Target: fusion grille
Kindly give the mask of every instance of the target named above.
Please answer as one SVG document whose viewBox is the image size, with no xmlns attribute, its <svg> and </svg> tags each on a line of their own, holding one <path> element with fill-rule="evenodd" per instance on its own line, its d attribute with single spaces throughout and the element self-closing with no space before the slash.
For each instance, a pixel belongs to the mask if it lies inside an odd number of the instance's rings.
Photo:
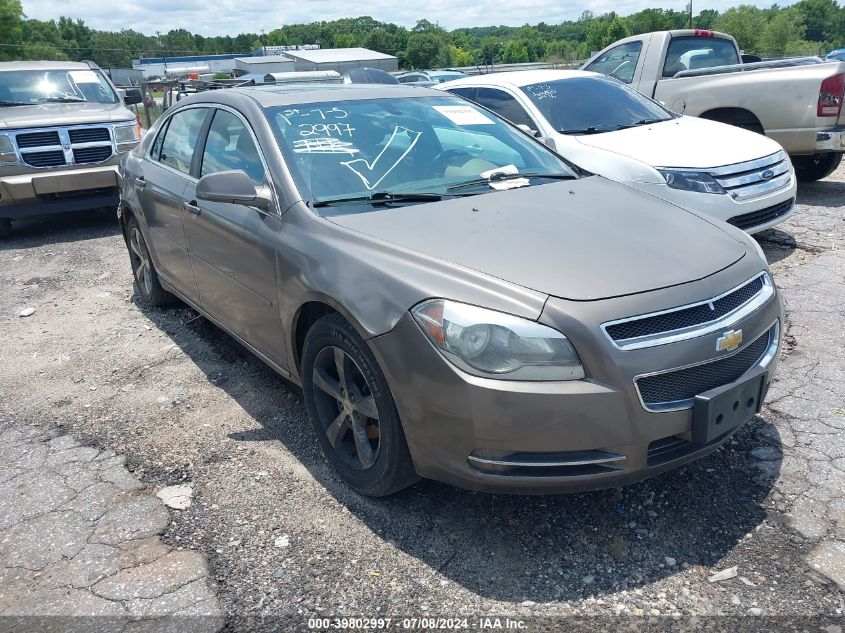
<svg viewBox="0 0 845 633">
<path fill-rule="evenodd" d="M 57 131 L 48 131 L 46 132 L 37 132 L 20 134 L 16 135 L 16 141 L 19 149 L 24 149 L 37 147 L 61 145 L 59 135 Z"/>
<path fill-rule="evenodd" d="M 606 332 L 614 341 L 618 341 L 672 331 L 702 324 L 719 319 L 748 302 L 763 288 L 763 279 L 759 276 L 734 291 L 711 302 L 688 307 L 662 314 L 627 321 L 606 326 Z"/>
<path fill-rule="evenodd" d="M 710 171 L 711 176 L 733 197 L 738 200 L 746 200 L 762 196 L 787 186 L 791 180 L 789 158 L 782 150 L 772 155 L 761 159 L 714 169 Z"/>
<path fill-rule="evenodd" d="M 694 399 L 696 395 L 735 381 L 757 364 L 768 348 L 773 330 L 771 329 L 731 356 L 690 367 L 639 378 L 636 383 L 641 398 L 646 407 L 671 403 L 681 403 Z"/>
<path fill-rule="evenodd" d="M 50 167 L 61 166 L 66 164 L 64 152 L 61 150 L 52 150 L 54 151 L 34 152 L 27 152 L 22 154 L 23 161 L 34 167 Z"/>
<path fill-rule="evenodd" d="M 728 220 L 729 223 L 741 229 L 746 230 L 753 227 L 767 223 L 787 214 L 794 204 L 794 198 L 793 198 L 779 204 L 757 211 L 733 217 Z"/>
<path fill-rule="evenodd" d="M 111 145 L 106 146 L 79 148 L 73 148 L 74 162 L 77 164 L 101 162 L 108 159 L 112 153 L 112 149 Z"/>
<path fill-rule="evenodd" d="M 111 138 L 108 128 L 102 127 L 94 127 L 90 128 L 80 128 L 68 130 L 70 140 L 72 144 L 97 142 L 110 142 Z"/>
</svg>

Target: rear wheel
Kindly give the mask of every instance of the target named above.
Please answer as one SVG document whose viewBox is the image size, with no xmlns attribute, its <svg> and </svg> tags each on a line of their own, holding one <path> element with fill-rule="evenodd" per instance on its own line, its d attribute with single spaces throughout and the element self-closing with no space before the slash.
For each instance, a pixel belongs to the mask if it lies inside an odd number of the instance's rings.
<svg viewBox="0 0 845 633">
<path fill-rule="evenodd" d="M 136 291 L 140 295 L 144 302 L 151 306 L 158 307 L 168 305 L 174 302 L 174 297 L 162 288 L 156 272 L 144 237 L 137 220 L 134 216 L 130 216 L 126 223 L 127 243 Z"/>
<path fill-rule="evenodd" d="M 397 410 L 385 378 L 373 354 L 352 326 L 337 313 L 319 319 L 307 333 L 302 356 L 303 388 L 307 410 L 325 456 L 345 482 L 359 494 L 376 497 L 390 495 L 412 484 L 419 478 L 414 469 Z"/>
<path fill-rule="evenodd" d="M 0 239 L 7 238 L 11 236 L 12 232 L 11 220 L 7 218 L 0 218 Z"/>
<path fill-rule="evenodd" d="M 826 177 L 835 171 L 840 165 L 842 158 L 842 153 L 821 153 L 808 156 L 796 156 L 792 157 L 792 161 L 798 180 L 804 182 L 812 182 Z"/>
</svg>

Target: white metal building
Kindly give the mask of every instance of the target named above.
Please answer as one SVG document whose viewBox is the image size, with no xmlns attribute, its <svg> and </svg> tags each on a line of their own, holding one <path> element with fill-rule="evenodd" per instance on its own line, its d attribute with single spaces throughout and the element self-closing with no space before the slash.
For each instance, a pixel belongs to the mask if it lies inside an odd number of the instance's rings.
<svg viewBox="0 0 845 633">
<path fill-rule="evenodd" d="M 295 61 L 286 55 L 264 55 L 266 56 L 239 57 L 234 60 L 234 68 L 248 73 L 259 73 L 263 75 L 270 73 L 291 72 L 295 70 Z"/>
<path fill-rule="evenodd" d="M 398 70 L 398 57 L 363 48 L 337 48 L 335 49 L 301 50 L 286 51 L 285 56 L 295 59 L 295 71 L 320 71 L 333 70 L 341 74 L 351 69 L 363 67 L 378 68 L 389 72 Z"/>
</svg>

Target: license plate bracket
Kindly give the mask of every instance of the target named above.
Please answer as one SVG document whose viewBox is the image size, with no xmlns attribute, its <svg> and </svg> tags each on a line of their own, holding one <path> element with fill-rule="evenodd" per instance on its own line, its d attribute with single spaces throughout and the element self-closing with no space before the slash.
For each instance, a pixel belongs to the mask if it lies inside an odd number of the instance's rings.
<svg viewBox="0 0 845 633">
<path fill-rule="evenodd" d="M 695 397 L 693 409 L 692 440 L 698 444 L 707 444 L 751 419 L 760 409 L 766 390 L 768 379 L 768 371 L 759 367 L 739 382 L 714 388 Z"/>
</svg>

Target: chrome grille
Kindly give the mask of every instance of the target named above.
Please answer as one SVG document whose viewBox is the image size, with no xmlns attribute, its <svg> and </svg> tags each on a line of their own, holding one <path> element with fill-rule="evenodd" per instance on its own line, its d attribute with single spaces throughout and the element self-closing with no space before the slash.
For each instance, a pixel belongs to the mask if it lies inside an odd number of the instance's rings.
<svg viewBox="0 0 845 633">
<path fill-rule="evenodd" d="M 39 168 L 61 166 L 65 165 L 65 156 L 63 150 L 53 150 L 49 151 L 28 152 L 23 154 L 23 159 L 28 165 Z"/>
<path fill-rule="evenodd" d="M 78 148 L 73 149 L 74 164 L 87 164 L 101 162 L 106 160 L 112 155 L 112 149 L 110 145 L 106 146 L 101 146 Z"/>
<path fill-rule="evenodd" d="M 53 131 L 16 134 L 16 141 L 19 149 L 24 149 L 48 146 L 57 146 L 61 145 L 58 131 Z"/>
<path fill-rule="evenodd" d="M 708 172 L 735 200 L 742 201 L 760 197 L 789 186 L 791 182 L 790 164 L 789 159 L 783 150 L 774 154 L 757 160 L 740 163 L 712 169 Z"/>
<path fill-rule="evenodd" d="M 692 304 L 604 323 L 601 327 L 617 349 L 629 350 L 671 343 L 704 335 L 729 326 L 766 304 L 774 294 L 774 286 L 767 273 L 762 273 L 721 295 Z"/>
<path fill-rule="evenodd" d="M 74 126 L 50 128 L 42 128 L 12 132 L 15 138 L 16 152 L 22 163 L 35 168 L 51 168 L 75 165 L 100 163 L 109 159 L 116 152 L 112 138 L 111 125 L 101 125 L 91 126 Z"/>
<path fill-rule="evenodd" d="M 734 382 L 749 370 L 758 364 L 770 350 L 770 345 L 777 345 L 778 327 L 776 323 L 766 332 L 740 350 L 728 356 L 687 367 L 639 377 L 635 381 L 641 400 L 646 409 L 657 411 L 679 409 L 690 407 L 695 396 L 720 386 Z"/>
<path fill-rule="evenodd" d="M 101 142 L 110 143 L 111 139 L 109 129 L 105 127 L 93 127 L 91 128 L 77 128 L 68 130 L 70 142 L 74 144 L 82 143 Z"/>
</svg>

